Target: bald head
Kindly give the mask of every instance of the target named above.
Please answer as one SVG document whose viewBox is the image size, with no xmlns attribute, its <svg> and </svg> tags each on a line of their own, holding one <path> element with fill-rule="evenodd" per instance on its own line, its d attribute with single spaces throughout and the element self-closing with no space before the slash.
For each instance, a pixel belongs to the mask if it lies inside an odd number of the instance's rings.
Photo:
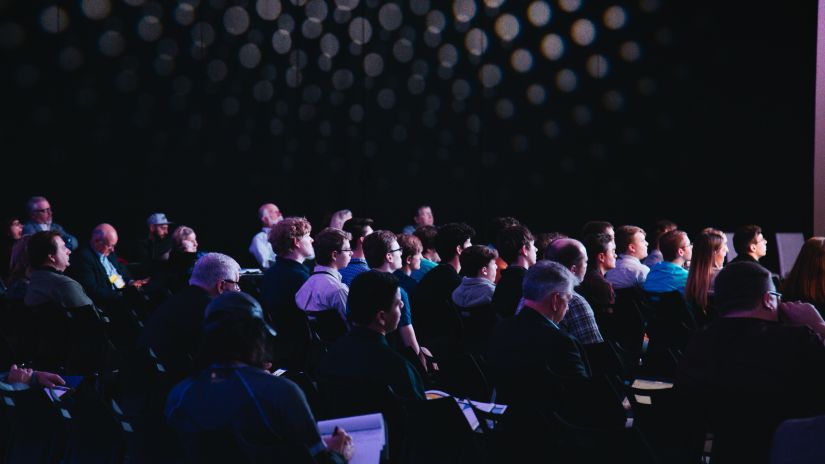
<svg viewBox="0 0 825 464">
<path fill-rule="evenodd" d="M 545 251 L 544 258 L 561 264 L 571 271 L 580 281 L 583 280 L 587 266 L 587 256 L 586 249 L 580 241 L 570 238 L 561 238 L 551 242 Z"/>
<path fill-rule="evenodd" d="M 109 224 L 104 223 L 95 227 L 92 232 L 91 245 L 96 252 L 106 256 L 113 252 L 118 241 L 118 235 L 116 229 Z"/>
<path fill-rule="evenodd" d="M 258 212 L 258 216 L 262 223 L 264 227 L 271 227 L 279 222 L 283 217 L 279 209 L 276 205 L 271 203 L 267 203 L 260 206 Z"/>
</svg>

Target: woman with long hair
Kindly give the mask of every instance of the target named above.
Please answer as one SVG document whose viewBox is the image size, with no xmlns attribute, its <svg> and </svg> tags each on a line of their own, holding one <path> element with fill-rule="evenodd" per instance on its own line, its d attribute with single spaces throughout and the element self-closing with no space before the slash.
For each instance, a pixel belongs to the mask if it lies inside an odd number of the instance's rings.
<svg viewBox="0 0 825 464">
<path fill-rule="evenodd" d="M 728 249 L 726 235 L 718 230 L 707 227 L 694 241 L 693 251 L 685 293 L 686 299 L 693 306 L 698 323 L 705 323 L 710 316 L 710 297 L 713 292 L 713 281 L 723 265 Z"/>
<path fill-rule="evenodd" d="M 785 301 L 791 301 L 798 300 L 813 304 L 821 314 L 825 309 L 825 237 L 812 237 L 805 242 L 798 256 L 792 269 L 782 285 Z"/>
</svg>

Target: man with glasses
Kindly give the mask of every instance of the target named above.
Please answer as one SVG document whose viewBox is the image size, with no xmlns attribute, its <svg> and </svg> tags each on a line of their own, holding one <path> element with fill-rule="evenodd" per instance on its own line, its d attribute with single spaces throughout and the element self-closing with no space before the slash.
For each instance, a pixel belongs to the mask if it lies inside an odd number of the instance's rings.
<svg viewBox="0 0 825 464">
<path fill-rule="evenodd" d="M 685 288 L 688 276 L 687 264 L 691 260 L 693 245 L 684 231 L 678 230 L 673 230 L 662 235 L 659 240 L 659 247 L 664 260 L 656 264 L 651 268 L 643 287 L 646 292 L 653 293 L 664 293 L 678 290 L 684 296 Z"/>
<path fill-rule="evenodd" d="M 23 230 L 23 235 L 29 235 L 39 231 L 55 231 L 59 233 L 63 239 L 67 247 L 73 252 L 78 246 L 78 241 L 74 236 L 65 231 L 63 227 L 56 223 L 52 222 L 53 216 L 50 204 L 46 198 L 42 196 L 33 196 L 27 202 L 27 211 L 31 220 L 25 224 Z"/>
<path fill-rule="evenodd" d="M 715 280 L 714 305 L 719 315 L 705 329 L 694 334 L 677 369 L 676 386 L 687 401 L 686 410 L 697 414 L 698 421 L 709 423 L 714 436 L 712 454 L 713 462 L 767 462 L 773 432 L 781 421 L 790 418 L 815 416 L 825 413 L 825 350 L 822 339 L 825 334 L 825 322 L 813 305 L 799 302 L 783 302 L 772 281 L 770 272 L 754 262 L 735 262 L 722 269 Z"/>
<path fill-rule="evenodd" d="M 314 242 L 314 247 L 316 258 L 316 264 L 312 274 L 296 293 L 295 302 L 299 308 L 305 312 L 311 323 L 316 327 L 316 331 L 322 340 L 332 342 L 348 330 L 346 309 L 349 288 L 341 280 L 340 270 L 347 267 L 352 255 L 352 251 L 350 242 L 351 234 L 336 228 L 326 228 L 316 235 Z"/>
<path fill-rule="evenodd" d="M 737 253 L 737 257 L 731 262 L 736 262 L 745 261 L 758 263 L 767 253 L 767 241 L 762 234 L 762 230 L 759 226 L 751 224 L 743 226 L 736 230 L 733 240 L 733 244 L 734 248 Z"/>
</svg>

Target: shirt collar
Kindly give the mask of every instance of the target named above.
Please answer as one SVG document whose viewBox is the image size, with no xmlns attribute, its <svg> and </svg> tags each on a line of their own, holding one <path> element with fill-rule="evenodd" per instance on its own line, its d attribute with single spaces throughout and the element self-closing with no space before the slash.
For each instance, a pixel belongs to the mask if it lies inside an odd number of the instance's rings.
<svg viewBox="0 0 825 464">
<path fill-rule="evenodd" d="M 342 278 L 340 273 L 337 269 L 330 267 L 319 265 L 314 266 L 314 273 L 326 273 L 330 274 L 338 280 L 340 281 Z"/>
<path fill-rule="evenodd" d="M 627 260 L 636 263 L 641 263 L 641 261 L 637 258 L 633 256 L 625 254 L 622 254 L 618 257 L 623 260 Z"/>
</svg>

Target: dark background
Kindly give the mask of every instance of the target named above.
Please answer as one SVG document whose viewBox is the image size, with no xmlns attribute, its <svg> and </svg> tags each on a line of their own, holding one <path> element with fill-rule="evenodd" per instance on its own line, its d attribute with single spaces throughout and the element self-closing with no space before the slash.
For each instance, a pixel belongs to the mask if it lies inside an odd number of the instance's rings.
<svg viewBox="0 0 825 464">
<path fill-rule="evenodd" d="M 816 1 L 778 2 L 766 8 L 743 2 L 684 2 L 645 0 L 640 2 L 547 1 L 551 19 L 539 27 L 530 22 L 529 2 L 460 1 L 284 0 L 277 19 L 264 19 L 256 10 L 276 2 L 213 0 L 188 1 L 100 0 L 65 1 L 0 0 L 0 126 L 2 218 L 24 214 L 25 199 L 38 193 L 49 198 L 57 221 L 84 241 L 95 224 L 108 221 L 119 229 L 122 249 L 145 231 L 144 218 L 157 210 L 197 231 L 201 249 L 227 252 L 249 265 L 248 242 L 258 229 L 256 210 L 262 202 L 274 201 L 286 215 L 307 215 L 319 230 L 330 213 L 343 207 L 377 219 L 378 227 L 400 230 L 421 203 L 432 204 L 438 224 L 462 219 L 483 232 L 489 217 L 515 215 L 537 232 L 559 230 L 575 234 L 586 219 L 604 219 L 648 227 L 653 220 L 666 216 L 691 233 L 708 225 L 730 231 L 742 223 L 758 223 L 767 231 L 811 231 L 815 71 Z M 564 44 L 564 54 L 552 60 L 543 55 L 541 43 L 547 34 L 556 34 Z M 466 37 L 471 28 L 484 32 L 488 44 L 480 58 L 469 53 Z M 573 40 L 575 24 L 583 19 L 594 25 L 595 39 L 582 45 Z M 516 19 L 518 35 L 506 42 L 495 30 L 504 14 Z M 622 28 L 607 28 L 604 12 L 618 4 L 626 15 Z M 510 59 L 517 49 L 531 54 L 533 63 L 518 73 Z M 480 75 L 494 68 L 501 74 L 497 85 L 484 88 Z M 272 36 L 281 28 L 291 38 L 287 48 L 275 49 Z M 575 89 L 558 85 L 559 74 L 576 76 Z M 356 27 L 351 37 L 354 17 L 368 20 L 372 34 Z M 363 63 L 368 55 L 383 60 L 381 71 Z M 339 44 L 335 56 L 320 58 L 333 39 Z M 476 12 L 462 23 L 456 18 L 473 4 Z M 636 45 L 638 57 L 626 55 Z"/>
</svg>

